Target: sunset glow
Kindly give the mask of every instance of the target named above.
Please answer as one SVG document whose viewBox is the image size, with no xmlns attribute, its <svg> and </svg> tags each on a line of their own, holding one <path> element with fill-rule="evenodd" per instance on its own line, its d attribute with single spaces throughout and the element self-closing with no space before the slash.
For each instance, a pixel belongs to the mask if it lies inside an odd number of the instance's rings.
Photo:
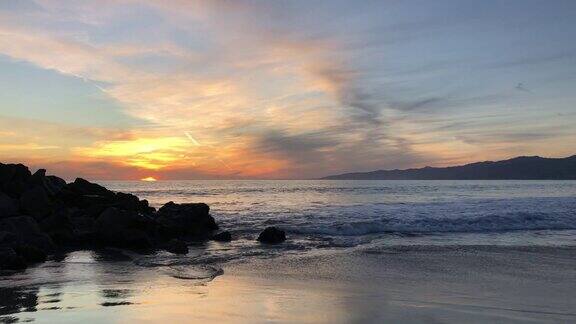
<svg viewBox="0 0 576 324">
<path fill-rule="evenodd" d="M 148 182 L 155 182 L 158 180 L 153 177 L 145 177 L 147 178 L 142 178 L 141 181 Z"/>
<path fill-rule="evenodd" d="M 314 178 L 343 172 L 448 165 L 488 159 L 495 160 L 520 155 L 568 156 L 574 153 L 576 121 L 574 110 L 575 64 L 567 64 L 573 57 L 571 20 L 559 13 L 539 12 L 529 24 L 517 10 L 502 11 L 501 15 L 518 29 L 500 27 L 500 12 L 484 19 L 493 29 L 477 28 L 464 22 L 475 10 L 459 12 L 463 19 L 456 21 L 445 19 L 457 5 L 444 7 L 422 2 L 416 11 L 410 4 L 383 1 L 359 4 L 337 1 L 328 5 L 288 5 L 282 2 L 220 1 L 95 1 L 11 0 L 0 3 L 0 155 L 4 162 L 23 162 L 67 175 L 101 179 L 140 179 L 153 170 L 166 179 L 263 178 Z M 345 23 L 335 24 L 332 17 L 349 17 Z M 524 35 L 537 35 L 537 39 L 527 42 Z M 546 21 L 554 16 L 554 28 Z"/>
</svg>

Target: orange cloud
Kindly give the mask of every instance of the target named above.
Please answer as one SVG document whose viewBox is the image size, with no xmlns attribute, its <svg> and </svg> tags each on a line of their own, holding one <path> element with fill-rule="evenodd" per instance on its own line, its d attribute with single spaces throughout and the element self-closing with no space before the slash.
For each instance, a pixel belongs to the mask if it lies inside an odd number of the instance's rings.
<svg viewBox="0 0 576 324">
<path fill-rule="evenodd" d="M 162 138 L 138 138 L 131 140 L 127 140 L 103 142 L 94 143 L 91 147 L 74 149 L 74 153 L 78 155 L 82 158 L 93 158 L 106 160 L 121 164 L 152 170 L 158 170 L 174 164 L 181 160 L 182 155 L 191 147 L 190 142 L 181 137 L 164 137 Z"/>
</svg>

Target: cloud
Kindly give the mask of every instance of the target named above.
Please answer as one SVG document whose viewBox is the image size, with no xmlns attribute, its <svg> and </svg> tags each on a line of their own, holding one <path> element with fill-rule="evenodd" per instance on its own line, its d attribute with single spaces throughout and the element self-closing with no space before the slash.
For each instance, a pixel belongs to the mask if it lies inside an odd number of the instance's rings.
<svg viewBox="0 0 576 324">
<path fill-rule="evenodd" d="M 287 134 L 286 132 L 277 130 L 270 130 L 259 136 L 255 144 L 255 150 L 261 153 L 275 155 L 295 162 L 299 164 L 318 163 L 323 154 L 323 150 L 333 147 L 338 143 L 335 140 L 321 134 L 316 133 L 298 134 Z"/>
<path fill-rule="evenodd" d="M 447 98 L 439 97 L 429 97 L 431 98 L 426 98 L 414 101 L 408 102 L 400 102 L 392 104 L 392 107 L 404 111 L 408 111 L 419 110 L 428 108 L 432 107 L 436 107 L 447 104 Z"/>
<path fill-rule="evenodd" d="M 348 107 L 354 109 L 349 113 L 352 117 L 360 121 L 364 121 L 368 123 L 376 124 L 380 124 L 379 118 L 382 108 L 381 103 L 374 100 L 369 92 L 360 85 L 358 81 L 359 73 L 335 66 L 329 67 L 321 66 L 311 71 L 320 82 L 325 84 L 325 89 L 331 92 L 343 107 Z"/>
<path fill-rule="evenodd" d="M 141 138 L 100 142 L 94 143 L 91 147 L 74 149 L 73 153 L 83 157 L 98 159 L 108 159 L 114 161 L 118 164 L 124 164 L 145 169 L 154 170 L 158 170 L 174 164 L 182 159 L 183 155 L 190 146 L 190 143 L 181 137 L 162 137 L 158 138 Z"/>
<path fill-rule="evenodd" d="M 63 39 L 48 35 L 39 30 L 30 30 L 12 25 L 0 23 L 0 52 L 15 59 L 30 62 L 43 68 L 57 71 L 64 74 L 104 82 L 117 82 L 121 80 L 132 80 L 143 77 L 141 73 L 129 69 L 115 62 L 102 51 L 96 47 L 70 39 Z"/>
<path fill-rule="evenodd" d="M 213 165 L 216 160 L 222 174 L 235 174 L 239 176 L 313 174 L 318 165 L 329 162 L 341 168 L 335 147 L 344 151 L 361 143 L 370 148 L 362 153 L 368 161 L 380 156 L 375 147 L 391 147 L 401 143 L 403 154 L 409 154 L 409 143 L 399 135 L 390 136 L 391 129 L 382 123 L 383 102 L 362 84 L 364 75 L 347 62 L 338 51 L 341 45 L 326 37 L 315 37 L 269 20 L 254 23 L 251 17 L 258 12 L 272 16 L 279 14 L 271 7 L 231 6 L 227 3 L 198 3 L 178 2 L 169 5 L 147 2 L 179 18 L 170 23 L 184 29 L 204 24 L 217 34 L 216 52 L 212 49 L 202 53 L 194 53 L 175 44 L 164 43 L 146 48 L 129 44 L 96 45 L 39 32 L 32 33 L 18 28 L 4 28 L 5 34 L 12 35 L 14 44 L 6 44 L 0 51 L 15 58 L 66 74 L 105 83 L 105 93 L 120 103 L 129 115 L 152 122 L 154 130 L 133 130 L 128 139 L 95 138 L 90 145 L 78 146 L 70 151 L 74 159 L 93 160 L 148 169 L 165 170 L 171 165 L 185 166 L 211 174 L 218 174 Z M 122 58 L 161 53 L 184 63 L 185 68 L 178 71 L 149 71 L 124 64 Z M 185 133 L 193 129 L 195 140 L 206 145 L 194 148 L 195 155 L 190 155 Z M 234 17 L 223 24 L 213 16 L 229 15 Z M 57 4 L 47 1 L 42 5 L 55 11 Z M 180 6 L 190 5 L 199 10 L 182 11 Z M 68 57 L 55 59 L 58 53 L 70 53 Z M 31 55 L 32 48 L 42 48 L 38 54 Z M 85 7 L 65 9 L 85 11 Z M 105 18 L 99 17 L 100 24 L 105 23 Z M 261 99 L 262 91 L 269 93 Z M 211 69 L 203 71 L 207 63 Z M 26 41 L 18 43 L 16 37 Z M 174 26 L 158 26 L 169 29 Z M 354 164 L 352 160 L 340 159 Z"/>
<path fill-rule="evenodd" d="M 482 150 L 473 137 L 493 130 L 493 120 L 471 120 L 471 112 L 487 110 L 500 117 L 512 94 L 492 89 L 477 89 L 475 82 L 486 83 L 477 75 L 464 75 L 464 68 L 477 65 L 472 54 L 462 58 L 446 53 L 427 41 L 457 30 L 467 19 L 424 11 L 425 15 L 413 12 L 402 18 L 400 3 L 375 2 L 358 5 L 347 2 L 297 3 L 291 2 L 235 1 L 136 0 L 76 1 L 38 0 L 34 10 L 0 11 L 0 54 L 69 76 L 85 80 L 98 87 L 127 114 L 145 122 L 126 129 L 103 129 L 58 125 L 6 122 L 8 131 L 17 130 L 17 137 L 0 143 L 7 153 L 9 143 L 22 143 L 30 155 L 47 162 L 63 161 L 94 176 L 109 177 L 96 168 L 113 168 L 115 177 L 125 174 L 141 177 L 147 171 L 157 177 L 306 177 L 331 172 L 366 170 L 372 168 L 417 166 L 434 161 L 453 161 Z M 538 59 L 526 58 L 494 65 L 495 68 L 536 64 Z M 540 62 L 568 60 L 571 56 L 567 50 L 564 55 L 539 58 Z M 504 148 L 512 139 L 494 137 L 486 140 Z M 524 121 L 516 134 L 528 134 L 529 121 Z M 26 154 L 13 151 L 10 158 L 27 158 Z M 460 48 L 451 44 L 447 50 Z"/>
<path fill-rule="evenodd" d="M 538 55 L 525 56 L 504 61 L 489 64 L 483 68 L 487 68 L 500 69 L 505 68 L 515 68 L 528 66 L 528 67 L 541 64 L 556 63 L 560 61 L 574 61 L 576 58 L 576 51 L 563 51 L 561 52 Z"/>
</svg>

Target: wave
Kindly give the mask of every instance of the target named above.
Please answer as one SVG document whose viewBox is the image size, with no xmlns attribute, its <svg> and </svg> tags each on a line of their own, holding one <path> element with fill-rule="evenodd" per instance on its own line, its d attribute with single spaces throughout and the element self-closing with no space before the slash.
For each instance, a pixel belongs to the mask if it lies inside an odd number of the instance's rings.
<svg viewBox="0 0 576 324">
<path fill-rule="evenodd" d="M 285 226 L 286 230 L 296 234 L 315 234 L 337 236 L 354 236 L 374 234 L 397 233 L 419 233 L 424 234 L 458 232 L 499 232 L 529 230 L 571 230 L 576 229 L 576 213 L 557 214 L 539 213 L 508 213 L 500 215 L 489 215 L 469 217 L 445 218 L 429 218 L 409 219 L 391 218 L 368 221 L 315 225 Z"/>
</svg>

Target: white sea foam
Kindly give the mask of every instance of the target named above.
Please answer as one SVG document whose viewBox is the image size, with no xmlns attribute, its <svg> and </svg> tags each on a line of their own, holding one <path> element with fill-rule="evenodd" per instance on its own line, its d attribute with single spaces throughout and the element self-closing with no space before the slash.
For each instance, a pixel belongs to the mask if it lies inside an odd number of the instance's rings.
<svg viewBox="0 0 576 324">
<path fill-rule="evenodd" d="M 491 215 L 476 217 L 446 218 L 404 219 L 385 219 L 374 221 L 366 221 L 335 224 L 320 226 L 294 227 L 287 226 L 287 230 L 295 233 L 351 236 L 381 233 L 436 233 L 459 232 L 498 232 L 528 230 L 559 230 L 576 229 L 576 217 L 572 215 L 516 213 L 509 213 L 500 215 Z"/>
</svg>

